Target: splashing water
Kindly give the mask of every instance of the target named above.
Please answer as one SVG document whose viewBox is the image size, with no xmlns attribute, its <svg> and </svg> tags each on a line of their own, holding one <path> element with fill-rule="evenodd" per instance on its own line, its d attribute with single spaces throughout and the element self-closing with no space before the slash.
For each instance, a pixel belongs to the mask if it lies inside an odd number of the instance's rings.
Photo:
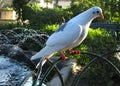
<svg viewBox="0 0 120 86">
<path fill-rule="evenodd" d="M 0 60 L 0 86 L 18 86 L 18 85 L 25 77 L 29 72 L 30 74 L 30 70 L 29 67 L 27 67 L 22 61 L 21 63 L 17 61 L 14 59 L 9 58 L 11 55 L 13 58 L 16 54 L 18 50 L 19 51 L 24 52 L 20 49 L 26 50 L 28 51 L 33 49 L 34 47 L 39 48 L 34 50 L 36 51 L 43 47 L 43 45 L 49 36 L 47 35 L 49 34 L 44 33 L 40 33 L 42 32 L 34 30 L 30 29 L 20 28 L 14 28 L 16 29 L 8 30 L 0 30 L 0 46 L 2 46 L 0 49 L 0 55 L 1 53 Z M 7 53 L 7 56 L 10 56 L 8 57 L 6 57 L 1 55 L 5 53 Z M 24 86 L 30 86 L 30 83 L 28 83 Z M 8 48 L 4 47 L 3 48 L 3 45 L 7 45 Z M 31 82 L 31 81 L 32 80 L 28 81 Z M 15 57 L 18 58 L 20 57 Z"/>
<path fill-rule="evenodd" d="M 2 56 L 0 56 L 0 86 L 6 86 L 4 85 L 13 86 L 17 86 L 24 78 L 30 71 L 28 67 L 23 64 L 25 63 L 20 63 L 12 59 Z"/>
<path fill-rule="evenodd" d="M 41 33 L 40 31 L 30 29 L 20 28 L 16 28 L 12 30 L 0 30 L 0 46 L 1 44 L 6 45 L 6 44 L 9 45 L 7 44 L 16 45 L 24 49 L 30 50 L 29 49 L 31 48 L 32 50 L 34 46 L 38 46 L 36 47 L 40 49 L 36 49 L 39 50 L 43 47 L 43 45 L 49 36 L 47 36 L 49 35 L 45 33 Z M 28 46 L 29 43 L 29 48 Z"/>
</svg>

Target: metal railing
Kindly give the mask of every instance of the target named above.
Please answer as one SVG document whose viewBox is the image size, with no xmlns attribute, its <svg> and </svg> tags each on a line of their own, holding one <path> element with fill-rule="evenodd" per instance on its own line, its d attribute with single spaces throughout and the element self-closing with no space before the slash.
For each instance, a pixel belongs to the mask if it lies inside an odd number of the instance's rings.
<svg viewBox="0 0 120 86">
<path fill-rule="evenodd" d="M 62 61 L 59 59 L 55 61 L 52 61 L 48 59 L 48 61 L 46 62 L 48 62 L 50 66 L 48 68 L 45 72 L 45 73 L 42 74 L 39 80 L 38 77 L 38 76 L 41 70 L 39 68 L 37 71 L 33 71 L 24 78 L 24 79 L 20 84 L 20 86 L 24 86 L 24 85 L 28 80 L 31 76 L 32 78 L 32 82 L 31 86 L 42 86 L 43 82 L 44 84 L 47 77 L 51 72 L 53 70 L 55 70 L 57 73 L 61 82 L 62 86 L 65 86 L 62 76 L 60 73 L 60 71 L 58 67 L 56 65 L 60 62 Z M 78 83 L 83 73 L 93 64 L 98 60 L 101 59 L 109 64 L 114 70 L 118 75 L 120 75 L 120 71 L 110 60 L 109 61 L 107 57 L 110 55 L 114 54 L 115 53 L 119 53 L 120 51 L 120 50 L 114 50 L 116 51 L 111 51 L 101 55 L 98 55 L 93 53 L 85 52 L 81 52 L 81 54 L 84 54 L 85 56 L 85 54 L 89 56 L 93 56 L 96 58 L 94 58 L 86 65 L 84 67 L 77 75 L 74 79 L 71 86 L 78 86 Z"/>
</svg>

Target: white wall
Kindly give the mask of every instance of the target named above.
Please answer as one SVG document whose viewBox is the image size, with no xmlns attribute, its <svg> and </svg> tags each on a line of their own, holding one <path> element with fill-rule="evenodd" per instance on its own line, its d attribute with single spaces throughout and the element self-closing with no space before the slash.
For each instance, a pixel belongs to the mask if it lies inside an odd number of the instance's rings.
<svg viewBox="0 0 120 86">
<path fill-rule="evenodd" d="M 58 2 L 58 5 L 62 7 L 62 8 L 66 8 L 66 7 L 70 6 L 71 1 L 68 1 L 62 0 Z M 40 6 L 44 8 L 47 7 L 47 4 L 43 1 L 45 0 L 40 0 Z M 49 8 L 53 8 L 55 3 L 55 1 L 51 2 L 53 3 L 48 3 L 48 9 Z"/>
</svg>

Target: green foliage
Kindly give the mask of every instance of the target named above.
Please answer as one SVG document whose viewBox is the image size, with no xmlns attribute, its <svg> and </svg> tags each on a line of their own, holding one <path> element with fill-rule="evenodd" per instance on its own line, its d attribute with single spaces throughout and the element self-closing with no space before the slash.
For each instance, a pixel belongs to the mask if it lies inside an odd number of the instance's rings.
<svg viewBox="0 0 120 86">
<path fill-rule="evenodd" d="M 106 53 L 110 51 L 118 49 L 117 48 L 117 43 L 114 37 L 105 30 L 103 29 L 91 29 L 90 28 L 89 33 L 87 37 L 84 42 L 80 45 L 81 46 L 76 48 L 78 49 L 85 52 L 90 52 L 100 55 Z M 113 68 L 114 67 L 112 67 L 106 62 L 102 60 L 100 60 L 96 61 L 92 66 L 90 66 L 84 75 L 83 78 L 87 78 L 87 79 L 92 86 L 94 85 L 101 86 L 113 86 L 114 83 L 111 78 L 115 75 L 116 75 L 116 73 Z M 89 62 L 94 58 L 96 57 L 92 56 L 86 55 L 81 54 L 80 56 L 77 56 L 77 60 L 78 64 L 82 65 L 86 65 Z M 108 56 L 108 59 L 112 62 L 119 68 L 120 68 L 120 64 L 118 59 L 114 55 L 114 54 Z"/>
<path fill-rule="evenodd" d="M 120 18 L 119 20 L 120 14 L 120 1 L 118 0 L 107 0 L 109 1 L 101 0 L 74 0 L 70 7 L 66 8 L 67 9 L 56 8 L 52 9 L 46 8 L 40 8 L 38 3 L 29 3 L 28 4 L 29 0 L 24 0 L 20 1 L 16 0 L 13 0 L 13 6 L 17 13 L 18 13 L 19 19 L 22 18 L 23 21 L 27 19 L 28 21 L 29 19 L 30 23 L 29 27 L 35 29 L 40 29 L 44 27 L 45 27 L 45 25 L 57 24 L 61 24 L 62 18 L 60 17 L 64 16 L 65 20 L 67 21 L 78 14 L 84 11 L 93 6 L 99 6 L 103 9 L 103 13 L 105 17 L 105 18 L 106 19 L 102 20 L 98 18 L 93 21 L 96 22 L 102 22 L 100 21 L 105 22 L 115 22 L 120 23 Z M 52 1 L 50 0 L 45 0 L 48 1 Z"/>
<path fill-rule="evenodd" d="M 25 4 L 26 6 L 27 4 L 30 0 L 13 0 L 13 7 L 16 12 L 18 15 L 18 20 L 21 19 L 22 21 L 22 12 L 24 8 Z"/>
<path fill-rule="evenodd" d="M 77 47 L 77 49 L 82 50 L 80 51 L 90 52 L 98 54 L 102 54 L 107 52 L 110 51 L 115 50 L 117 47 L 117 43 L 115 38 L 104 29 L 99 29 L 101 28 L 97 29 L 89 29 L 89 32 L 87 37 L 80 46 L 81 47 Z M 78 57 L 78 62 L 81 64 L 87 64 L 90 60 L 90 59 L 87 55 L 87 58 L 85 58 L 89 61 L 88 62 L 86 61 L 82 61 L 85 60 L 84 56 L 80 55 L 82 56 Z"/>
<path fill-rule="evenodd" d="M 62 17 L 63 15 L 66 21 L 67 21 L 78 14 L 84 11 L 93 6 L 99 6 L 103 9 L 104 17 L 105 15 L 105 20 L 102 20 L 98 18 L 93 21 L 96 22 L 97 21 L 102 22 L 100 21 L 109 22 L 115 22 L 120 23 L 120 21 L 118 17 L 120 17 L 119 12 L 120 12 L 119 9 L 119 1 L 114 1 L 108 0 L 109 1 L 95 0 L 97 1 L 89 0 L 80 1 L 78 0 L 79 2 L 72 3 L 71 6 L 65 9 L 57 8 L 52 9 L 46 8 L 40 8 L 38 3 L 24 3 L 24 5 L 22 5 L 22 19 L 23 21 L 27 19 L 28 20 L 30 21 L 30 28 L 36 29 L 40 29 L 44 27 L 45 27 L 45 25 L 57 24 L 61 24 L 62 20 L 61 16 Z M 15 3 L 14 9 L 16 5 L 17 10 L 18 5 L 16 4 Z M 20 7 L 19 10 L 17 11 L 20 11 Z"/>
<path fill-rule="evenodd" d="M 46 25 L 45 28 L 44 26 L 42 30 L 44 30 L 41 32 L 48 32 L 46 33 L 51 34 L 60 27 L 59 26 L 58 24 L 53 24 L 51 25 Z"/>
<path fill-rule="evenodd" d="M 104 0 L 81 0 L 83 1 L 79 0 L 76 0 L 76 2 L 72 3 L 70 8 L 68 9 L 71 10 L 73 12 L 73 16 L 74 16 L 87 9 L 93 6 L 98 6 L 102 8 L 103 9 L 103 13 L 105 17 L 104 23 L 105 22 L 115 22 L 120 23 L 119 16 L 120 18 L 120 8 L 119 10 L 120 6 L 120 1 L 118 0 L 106 0 L 108 1 Z M 98 19 L 94 20 L 97 21 L 98 21 Z M 101 21 L 100 19 L 99 21 Z"/>
<path fill-rule="evenodd" d="M 7 24 L 1 24 L 0 26 L 0 30 L 5 30 L 5 29 L 9 30 L 12 29 L 18 25 L 14 23 L 9 23 Z"/>
<path fill-rule="evenodd" d="M 65 9 L 57 8 L 52 9 L 44 8 L 40 8 L 38 4 L 36 3 L 30 3 L 25 6 L 23 10 L 23 20 L 27 20 L 26 19 L 30 20 L 30 27 L 34 29 L 40 29 L 44 27 L 45 27 L 45 25 L 57 24 L 61 24 L 62 20 L 63 21 L 61 17 L 64 16 L 65 20 L 67 21 L 78 14 L 89 8 L 93 6 L 97 6 L 96 5 L 101 7 L 103 9 L 104 17 L 105 15 L 105 20 L 102 20 L 98 18 L 93 21 L 96 22 L 97 21 L 102 22 L 100 21 L 104 22 L 102 21 L 107 22 L 119 22 L 119 13 L 118 8 L 117 6 L 114 12 L 111 10 L 115 8 L 112 8 L 112 5 L 116 5 L 115 6 L 119 3 L 110 4 L 103 1 L 99 0 L 99 1 L 97 0 L 98 3 L 96 3 L 93 1 L 84 0 L 86 1 L 76 2 L 72 4 L 71 3 L 71 7 Z M 108 6 L 106 9 L 106 5 Z M 86 3 L 88 4 L 85 4 Z"/>
<path fill-rule="evenodd" d="M 5 8 L 3 9 L 5 10 L 15 10 L 11 7 L 7 7 Z"/>
<path fill-rule="evenodd" d="M 40 29 L 46 26 L 46 25 L 57 24 L 61 24 L 63 22 L 62 18 L 64 15 L 65 19 L 67 19 L 71 18 L 71 14 L 73 14 L 69 11 L 64 11 L 64 9 L 57 8 L 53 9 L 43 8 L 38 7 L 38 4 L 34 3 L 31 3 L 29 4 L 24 8 L 23 13 L 24 16 L 23 17 L 24 20 L 28 19 L 30 22 L 30 27 L 34 29 Z"/>
</svg>

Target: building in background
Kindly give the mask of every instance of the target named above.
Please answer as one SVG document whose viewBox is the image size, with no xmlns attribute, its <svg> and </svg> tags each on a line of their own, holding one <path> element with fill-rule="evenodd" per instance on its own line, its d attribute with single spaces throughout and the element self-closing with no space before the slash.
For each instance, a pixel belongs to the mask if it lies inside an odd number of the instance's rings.
<svg viewBox="0 0 120 86">
<path fill-rule="evenodd" d="M 0 20 L 16 20 L 16 12 L 13 10 L 7 10 L 1 9 L 0 12 Z"/>
<path fill-rule="evenodd" d="M 65 8 L 69 6 L 70 6 L 71 2 L 71 0 L 40 0 L 40 7 L 47 8 L 45 7 L 49 8 L 53 8 L 57 6 L 58 7 Z"/>
<path fill-rule="evenodd" d="M 10 10 L 0 9 L 0 23 L 4 23 L 15 22 L 17 18 L 16 12 L 14 10 Z"/>
</svg>

